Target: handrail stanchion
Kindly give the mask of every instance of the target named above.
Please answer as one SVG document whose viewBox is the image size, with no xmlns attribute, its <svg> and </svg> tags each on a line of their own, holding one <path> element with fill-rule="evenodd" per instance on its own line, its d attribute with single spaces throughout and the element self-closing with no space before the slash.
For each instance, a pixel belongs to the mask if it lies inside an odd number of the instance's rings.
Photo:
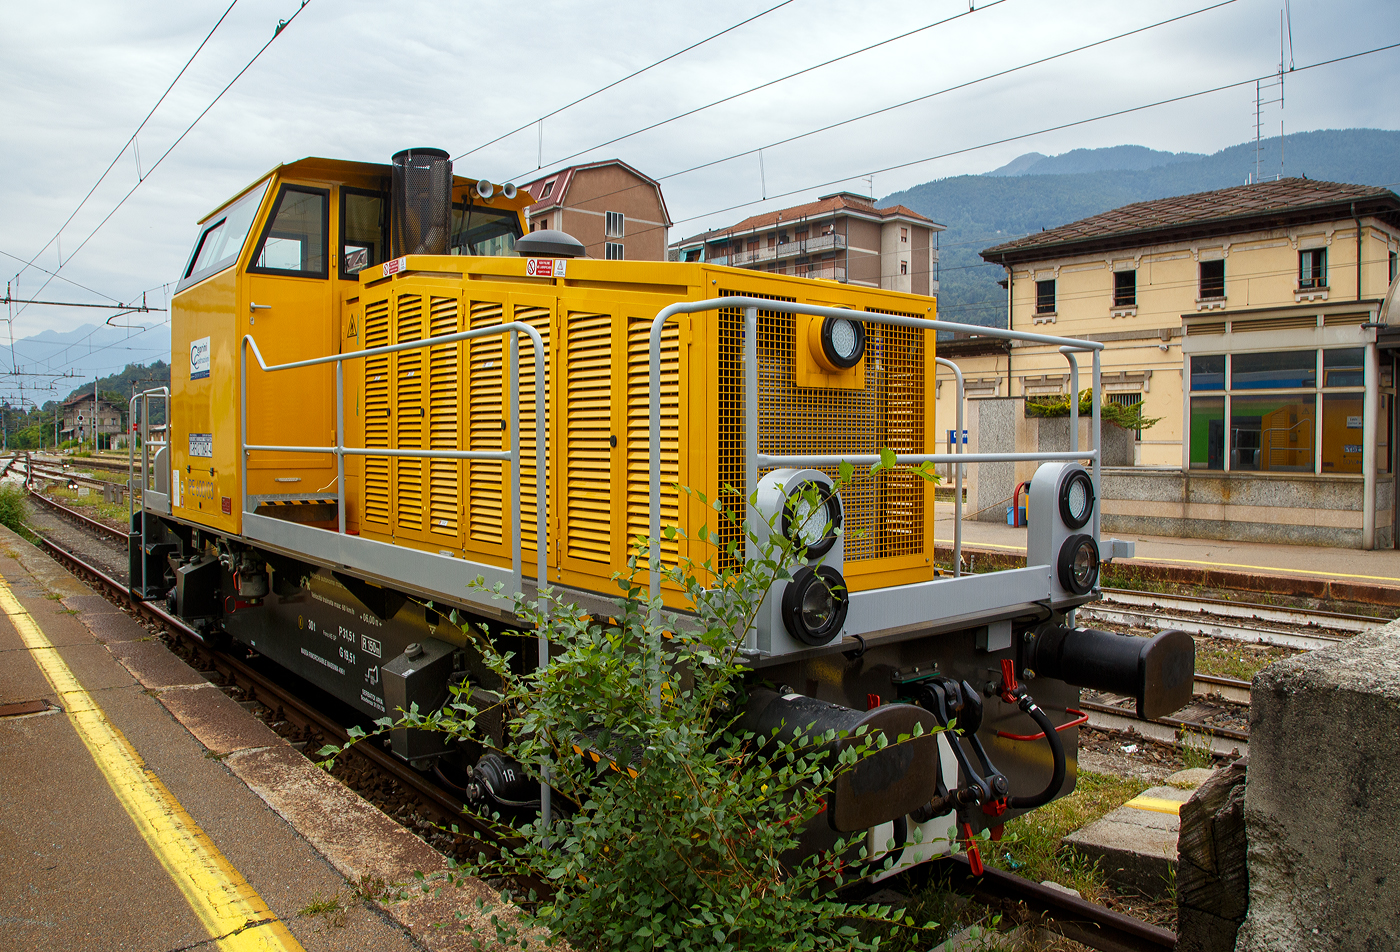
<svg viewBox="0 0 1400 952">
<path fill-rule="evenodd" d="M 757 308 L 752 306 L 744 308 L 744 336 L 743 355 L 745 379 L 745 497 L 739 504 L 746 524 L 748 513 L 748 499 L 757 491 L 758 477 L 757 454 L 758 408 Z M 758 557 L 757 546 L 746 534 L 746 558 Z M 751 632 L 747 637 L 756 639 L 756 632 Z"/>
<path fill-rule="evenodd" d="M 1070 450 L 1079 451 L 1078 425 L 1079 405 L 1078 391 L 1079 373 L 1075 349 L 1061 346 L 1060 352 L 1067 360 L 1069 364 L 1071 377 L 1069 410 L 1070 416 L 1069 432 Z"/>
<path fill-rule="evenodd" d="M 510 459 L 516 490 L 512 496 L 511 511 L 512 541 L 512 557 L 514 594 L 523 593 L 523 564 L 520 486 L 520 422 L 519 391 L 520 359 L 518 335 L 512 333 L 509 337 L 508 352 L 512 372 L 509 387 L 508 410 L 511 423 Z M 537 444 L 544 438 L 538 418 L 535 435 Z M 545 585 L 545 579 L 537 579 L 537 589 Z M 542 372 L 542 368 L 537 365 L 534 372 L 538 375 Z"/>
<path fill-rule="evenodd" d="M 1094 453 L 1092 463 L 1092 475 L 1095 500 L 1101 500 L 1102 439 L 1101 434 L 1101 373 L 1100 350 L 1096 349 L 1092 353 L 1092 420 Z M 1093 508 L 1093 533 L 1096 538 L 1100 536 L 1100 505 L 1096 504 Z"/>
<path fill-rule="evenodd" d="M 961 577 L 961 568 L 962 509 L 963 505 L 962 493 L 963 473 L 963 464 L 954 462 L 955 513 L 953 559 L 953 577 Z M 963 451 L 964 401 L 964 379 L 960 368 L 954 361 L 944 358 L 935 357 L 935 363 L 947 367 L 953 371 L 956 384 L 956 426 L 953 453 L 960 455 Z"/>
<path fill-rule="evenodd" d="M 336 409 L 336 444 L 338 531 L 340 535 L 345 535 L 347 522 L 346 507 L 344 448 L 343 379 L 343 362 L 337 361 L 335 365 Z"/>
</svg>

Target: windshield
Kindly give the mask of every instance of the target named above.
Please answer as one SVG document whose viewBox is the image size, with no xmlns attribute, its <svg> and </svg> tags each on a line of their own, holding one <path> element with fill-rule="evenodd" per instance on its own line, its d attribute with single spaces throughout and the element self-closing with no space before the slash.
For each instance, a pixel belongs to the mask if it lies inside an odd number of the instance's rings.
<svg viewBox="0 0 1400 952">
<path fill-rule="evenodd" d="M 177 291 L 228 267 L 235 262 L 241 250 L 267 187 L 265 181 L 216 216 L 201 231 Z"/>
<path fill-rule="evenodd" d="M 518 215 L 515 211 L 474 205 L 453 205 L 451 253 L 457 255 L 514 256 L 515 241 L 522 234 Z"/>
</svg>

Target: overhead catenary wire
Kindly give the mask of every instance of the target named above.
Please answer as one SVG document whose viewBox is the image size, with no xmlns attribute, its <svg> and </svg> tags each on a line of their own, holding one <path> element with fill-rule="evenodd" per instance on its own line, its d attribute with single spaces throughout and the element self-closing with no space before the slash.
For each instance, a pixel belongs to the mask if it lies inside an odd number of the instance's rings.
<svg viewBox="0 0 1400 952">
<path fill-rule="evenodd" d="M 553 161 L 547 165 L 556 166 L 593 151 L 732 101 L 858 55 L 1002 4 L 1008 0 L 991 0 L 982 5 L 864 47 L 832 58 L 697 107 L 693 108 Z M 515 178 L 521 178 L 533 172 L 524 172 Z"/>
<path fill-rule="evenodd" d="M 61 271 L 88 243 L 152 174 L 241 77 L 249 70 L 272 44 L 309 4 L 312 0 L 299 0 L 299 5 L 291 17 L 285 20 L 280 20 L 272 35 L 234 76 L 146 171 L 144 175 L 116 204 L 69 255 L 67 261 L 60 263 L 57 270 Z M 41 293 L 57 274 L 55 270 L 35 293 Z M 24 311 L 22 307 L 13 317 Z"/>
<path fill-rule="evenodd" d="M 783 0 L 775 5 L 651 63 L 524 124 L 454 157 L 454 162 L 471 155 L 557 115 L 659 66 L 691 51 L 794 2 L 794 0 Z"/>
<path fill-rule="evenodd" d="M 203 49 L 239 0 L 233 0 L 228 6 L 155 103 L 92 186 L 54 234 L 25 264 L 13 277 L 17 279 L 51 246 L 59 239 L 63 231 L 82 209 L 128 149 L 134 147 L 138 136 Z M 146 176 L 139 174 L 139 153 L 137 153 L 138 181 Z"/>
</svg>

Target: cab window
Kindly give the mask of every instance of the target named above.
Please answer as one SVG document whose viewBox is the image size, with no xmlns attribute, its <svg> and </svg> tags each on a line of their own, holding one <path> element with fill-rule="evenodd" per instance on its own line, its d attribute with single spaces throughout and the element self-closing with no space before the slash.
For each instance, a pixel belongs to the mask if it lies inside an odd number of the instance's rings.
<svg viewBox="0 0 1400 952">
<path fill-rule="evenodd" d="M 266 191 L 266 183 L 262 183 L 224 210 L 202 229 L 177 289 L 181 290 L 234 264 L 242 248 Z"/>
<path fill-rule="evenodd" d="M 385 196 L 381 193 L 343 187 L 340 191 L 341 203 L 340 217 L 341 227 L 340 276 L 353 281 L 361 270 L 384 262 L 387 258 L 387 221 Z"/>
<path fill-rule="evenodd" d="M 326 278 L 327 274 L 327 243 L 329 191 L 294 185 L 283 185 L 280 191 L 249 268 L 248 273 Z"/>
<path fill-rule="evenodd" d="M 452 239 L 449 253 L 456 255 L 474 255 L 509 256 L 514 255 L 515 241 L 521 234 L 518 213 L 507 209 L 495 209 L 483 206 L 454 204 L 452 216 Z"/>
</svg>

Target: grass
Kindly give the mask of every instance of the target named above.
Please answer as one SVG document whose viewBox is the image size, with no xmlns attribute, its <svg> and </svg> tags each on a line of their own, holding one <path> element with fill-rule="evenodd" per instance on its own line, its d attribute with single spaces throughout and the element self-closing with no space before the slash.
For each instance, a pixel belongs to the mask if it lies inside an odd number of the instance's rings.
<svg viewBox="0 0 1400 952">
<path fill-rule="evenodd" d="M 1226 643 L 1218 639 L 1196 639 L 1196 672 L 1249 681 L 1262 668 L 1277 661 L 1298 654 L 1296 650 L 1284 647 L 1233 642 Z"/>
<path fill-rule="evenodd" d="M 297 912 L 298 917 L 305 918 L 321 918 L 331 927 L 343 927 L 345 923 L 348 907 L 341 894 L 337 893 L 328 897 L 323 897 L 318 894 L 313 896 L 313 900 Z"/>
<path fill-rule="evenodd" d="M 25 490 L 17 484 L 7 482 L 0 485 L 0 523 L 20 534 L 24 534 L 23 519 L 25 514 L 24 505 Z"/>
<path fill-rule="evenodd" d="M 1179 737 L 1179 750 L 1185 768 L 1214 768 L 1214 760 L 1208 737 L 1194 733 L 1188 730 L 1183 730 Z"/>
<path fill-rule="evenodd" d="M 1006 824 L 1003 842 L 986 845 L 984 861 L 1036 882 L 1049 880 L 1077 890 L 1091 900 L 1108 892 L 1106 880 L 1096 864 L 1061 846 L 1062 837 L 1104 816 L 1147 789 L 1151 785 L 1144 781 L 1080 771 L 1072 794 Z"/>
<path fill-rule="evenodd" d="M 71 508 L 84 511 L 88 515 L 124 527 L 130 519 L 128 503 L 105 503 L 100 493 L 94 489 L 87 495 L 81 497 L 76 490 L 71 490 L 62 485 L 57 485 L 46 492 L 55 500 Z"/>
</svg>

